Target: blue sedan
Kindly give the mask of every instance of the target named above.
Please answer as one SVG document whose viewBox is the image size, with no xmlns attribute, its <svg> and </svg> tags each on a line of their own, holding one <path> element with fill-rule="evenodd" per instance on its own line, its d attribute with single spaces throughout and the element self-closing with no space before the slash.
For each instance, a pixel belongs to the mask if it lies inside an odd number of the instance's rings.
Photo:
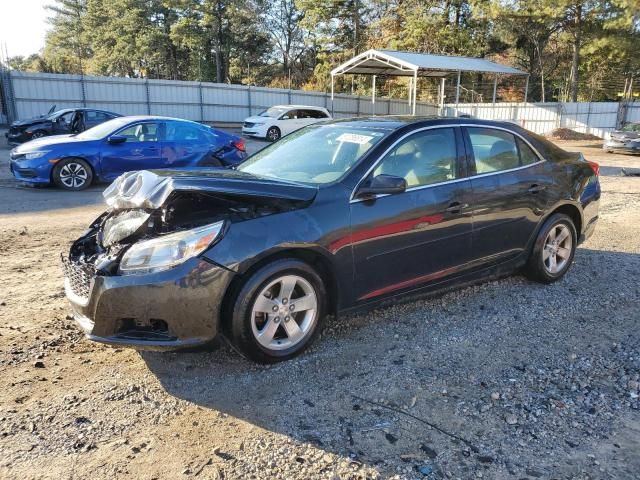
<svg viewBox="0 0 640 480">
<path fill-rule="evenodd" d="M 11 171 L 17 180 L 34 184 L 47 185 L 52 183 L 66 190 L 83 190 L 95 181 L 110 182 L 126 171 L 167 168 L 214 166 L 232 166 L 240 163 L 247 157 L 243 138 L 194 122 L 173 118 L 149 116 L 115 118 L 76 135 L 58 135 L 30 141 L 11 150 Z"/>
</svg>

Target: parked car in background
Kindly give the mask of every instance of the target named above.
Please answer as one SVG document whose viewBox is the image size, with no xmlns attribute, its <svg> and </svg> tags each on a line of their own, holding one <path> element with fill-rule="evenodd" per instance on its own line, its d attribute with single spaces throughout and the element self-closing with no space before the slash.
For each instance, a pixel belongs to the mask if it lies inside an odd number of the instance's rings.
<svg viewBox="0 0 640 480">
<path fill-rule="evenodd" d="M 640 122 L 632 122 L 625 125 L 620 129 L 612 132 L 611 131 L 609 139 L 604 142 L 603 149 L 608 152 L 630 153 L 640 154 Z"/>
<path fill-rule="evenodd" d="M 120 114 L 101 110 L 83 108 L 69 109 L 65 109 L 54 111 L 55 105 L 47 115 L 19 121 L 13 122 L 5 135 L 9 144 L 18 144 L 47 136 L 74 133 L 79 133 L 107 121 L 121 116 Z"/>
<path fill-rule="evenodd" d="M 78 134 L 60 135 L 30 141 L 13 149 L 10 154 L 10 169 L 17 180 L 34 184 L 53 184 L 68 190 L 81 190 L 86 188 L 94 181 L 110 182 L 123 173 L 134 170 L 176 167 L 231 166 L 240 163 L 247 157 L 244 140 L 239 137 L 195 122 L 167 117 L 138 116 L 116 118 Z"/>
<path fill-rule="evenodd" d="M 264 138 L 270 141 L 275 141 L 292 132 L 312 124 L 332 119 L 331 115 L 327 109 L 323 107 L 296 105 L 281 105 L 274 106 L 262 112 L 256 116 L 251 116 L 245 119 L 242 130 L 242 134 L 253 137 Z"/>
<path fill-rule="evenodd" d="M 547 284 L 560 279 L 569 270 L 578 244 L 593 234 L 597 222 L 600 193 L 598 166 L 578 153 L 565 152 L 545 139 L 510 123 L 454 118 L 376 117 L 338 121 L 304 128 L 254 154 L 235 169 L 141 171 L 123 175 L 103 193 L 110 209 L 96 220 L 65 256 L 65 289 L 78 322 L 90 339 L 106 343 L 154 349 L 172 349 L 206 343 L 222 331 L 238 350 L 261 363 L 283 360 L 298 354 L 314 339 L 326 314 L 352 311 L 411 294 L 426 293 L 522 269 L 533 279 Z M 514 284 L 514 302 L 519 302 Z"/>
</svg>

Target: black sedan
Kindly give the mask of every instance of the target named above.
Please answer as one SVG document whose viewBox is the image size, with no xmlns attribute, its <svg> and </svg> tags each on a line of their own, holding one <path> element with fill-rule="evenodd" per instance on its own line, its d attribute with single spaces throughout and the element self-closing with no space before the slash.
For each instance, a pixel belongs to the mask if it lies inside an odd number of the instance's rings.
<svg viewBox="0 0 640 480">
<path fill-rule="evenodd" d="M 101 110 L 83 108 L 65 109 L 54 111 L 54 107 L 48 114 L 33 118 L 13 122 L 10 126 L 9 130 L 5 133 L 8 143 L 13 144 L 18 144 L 26 142 L 30 140 L 52 135 L 79 133 L 107 121 L 120 116 L 120 114 Z"/>
<path fill-rule="evenodd" d="M 207 343 L 221 332 L 242 352 L 256 361 L 271 362 L 291 358 L 311 343 L 327 313 L 339 314 L 519 270 L 544 284 L 559 280 L 570 267 L 578 244 L 591 235 L 597 222 L 600 191 L 597 164 L 585 160 L 581 154 L 566 152 L 544 139 L 513 124 L 454 118 L 379 117 L 331 122 L 302 129 L 265 148 L 234 169 L 140 171 L 123 174 L 104 193 L 109 208 L 63 256 L 66 291 L 77 321 L 91 340 L 148 349 L 173 349 Z"/>
</svg>

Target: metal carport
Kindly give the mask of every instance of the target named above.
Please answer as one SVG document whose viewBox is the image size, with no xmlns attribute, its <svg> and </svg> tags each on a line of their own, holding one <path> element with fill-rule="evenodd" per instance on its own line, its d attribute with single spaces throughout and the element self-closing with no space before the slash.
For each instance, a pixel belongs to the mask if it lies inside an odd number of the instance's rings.
<svg viewBox="0 0 640 480">
<path fill-rule="evenodd" d="M 445 81 L 446 77 L 457 74 L 456 93 L 456 105 L 458 104 L 460 93 L 460 78 L 462 72 L 486 73 L 494 75 L 493 96 L 493 104 L 496 100 L 497 80 L 499 75 L 515 75 L 526 76 L 524 103 L 527 99 L 528 82 L 529 76 L 526 72 L 481 58 L 465 57 L 370 49 L 356 56 L 335 68 L 331 72 L 331 99 L 333 108 L 335 76 L 349 74 L 372 75 L 372 103 L 375 103 L 375 91 L 376 77 L 380 75 L 409 77 L 409 102 L 413 116 L 416 112 L 417 77 L 431 77 L 442 78 L 438 92 L 439 104 L 443 106 Z"/>
</svg>

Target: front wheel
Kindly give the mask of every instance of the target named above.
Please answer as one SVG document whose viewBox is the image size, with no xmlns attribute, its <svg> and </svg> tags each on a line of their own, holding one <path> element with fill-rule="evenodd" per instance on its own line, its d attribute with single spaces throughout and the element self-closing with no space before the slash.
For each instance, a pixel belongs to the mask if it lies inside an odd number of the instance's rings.
<svg viewBox="0 0 640 480">
<path fill-rule="evenodd" d="M 537 236 L 534 246 L 524 272 L 531 279 L 544 283 L 552 283 L 563 277 L 571 266 L 577 246 L 577 233 L 573 221 L 565 214 L 553 214 L 544 224 Z"/>
<path fill-rule="evenodd" d="M 269 141 L 274 142 L 280 139 L 281 135 L 281 131 L 278 127 L 272 126 L 267 131 L 267 132 L 266 136 Z"/>
<path fill-rule="evenodd" d="M 322 279 L 311 266 L 297 259 L 281 259 L 267 264 L 252 274 L 245 282 L 237 294 L 229 312 L 227 330 L 231 341 L 239 350 L 250 358 L 261 363 L 271 363 L 289 359 L 299 354 L 306 349 L 318 332 L 326 310 L 326 291 Z"/>
<path fill-rule="evenodd" d="M 55 166 L 52 173 L 52 178 L 55 184 L 61 188 L 68 190 L 76 191 L 83 190 L 89 187 L 92 181 L 93 177 L 92 169 L 87 162 L 81 159 L 72 158 L 59 161 Z"/>
<path fill-rule="evenodd" d="M 34 139 L 42 138 L 43 137 L 47 135 L 46 131 L 38 130 L 33 133 L 31 138 Z"/>
</svg>

